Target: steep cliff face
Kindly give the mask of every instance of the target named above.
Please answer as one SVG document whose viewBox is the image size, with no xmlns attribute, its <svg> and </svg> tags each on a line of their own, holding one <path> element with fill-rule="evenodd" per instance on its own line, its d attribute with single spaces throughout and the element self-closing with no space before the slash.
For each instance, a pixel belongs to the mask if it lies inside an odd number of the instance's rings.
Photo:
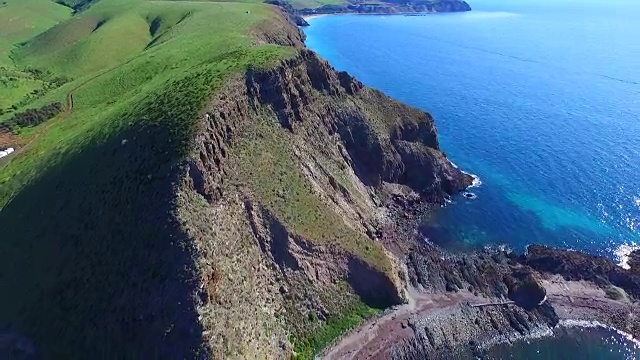
<svg viewBox="0 0 640 360">
<path fill-rule="evenodd" d="M 209 344 L 215 354 L 239 353 L 253 349 L 255 356 L 274 356 L 289 349 L 286 333 L 302 338 L 326 325 L 324 320 L 346 314 L 360 301 L 379 308 L 402 302 L 404 282 L 397 260 L 377 241 L 381 227 L 389 220 L 387 204 L 390 185 L 401 194 L 421 194 L 425 202 L 438 202 L 469 185 L 472 179 L 454 167 L 440 150 L 433 121 L 430 115 L 399 103 L 375 90 L 367 88 L 347 74 L 337 72 L 312 52 L 302 49 L 291 58 L 270 69 L 252 70 L 228 83 L 227 89 L 215 96 L 204 112 L 192 159 L 186 167 L 181 206 L 181 219 L 200 248 L 203 284 L 201 309 L 205 331 L 217 334 Z M 221 337 L 235 340 L 229 343 L 217 341 Z M 247 317 L 247 313 L 263 315 Z M 279 340 L 283 346 L 274 348 Z"/>
</svg>

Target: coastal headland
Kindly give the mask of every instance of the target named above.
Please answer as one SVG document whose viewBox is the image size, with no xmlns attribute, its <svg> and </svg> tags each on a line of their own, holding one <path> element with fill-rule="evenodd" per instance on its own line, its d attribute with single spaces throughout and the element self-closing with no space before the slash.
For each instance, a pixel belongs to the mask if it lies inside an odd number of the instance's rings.
<svg viewBox="0 0 640 360">
<path fill-rule="evenodd" d="M 551 329 L 565 319 L 596 320 L 636 336 L 640 277 L 635 256 L 626 270 L 605 258 L 533 245 L 524 256 L 495 250 L 463 255 L 449 254 L 415 235 L 420 216 L 466 190 L 475 179 L 452 164 L 441 149 L 432 115 L 401 103 L 336 69 L 305 46 L 296 9 L 259 3 L 110 0 L 91 1 L 7 0 L 0 15 L 32 23 L 0 22 L 5 37 L 0 41 L 0 63 L 16 84 L 0 118 L 2 144 L 16 149 L 0 161 L 0 352 L 20 359 L 73 358 L 85 353 L 100 358 L 311 358 L 318 354 L 358 357 L 368 354 L 401 359 L 482 351 L 483 340 L 524 335 L 540 329 Z M 36 7 L 43 18 L 28 17 Z"/>
</svg>

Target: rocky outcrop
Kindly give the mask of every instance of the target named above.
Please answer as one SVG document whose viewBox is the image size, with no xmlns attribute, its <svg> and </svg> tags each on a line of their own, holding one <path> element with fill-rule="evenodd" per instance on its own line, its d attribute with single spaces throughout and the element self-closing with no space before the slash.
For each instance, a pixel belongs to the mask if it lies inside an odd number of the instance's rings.
<svg viewBox="0 0 640 360">
<path fill-rule="evenodd" d="M 583 280 L 590 281 L 605 289 L 613 285 L 622 288 L 630 295 L 636 299 L 640 299 L 640 274 L 635 267 L 631 270 L 627 270 L 617 265 L 609 259 L 576 251 L 556 249 L 541 245 L 530 245 L 526 254 L 522 257 L 520 261 L 525 264 L 540 272 L 561 275 L 568 280 Z"/>
<path fill-rule="evenodd" d="M 285 1 L 281 0 L 267 0 L 266 3 L 280 7 L 287 15 L 290 22 L 295 25 L 303 27 L 305 26 L 309 26 L 308 22 L 299 14 L 297 10 L 295 10 L 291 4 Z"/>
<path fill-rule="evenodd" d="M 439 148 L 433 119 L 429 114 L 403 105 L 375 90 L 366 88 L 346 73 L 338 73 L 311 51 L 301 50 L 297 56 L 285 61 L 281 65 L 265 71 L 248 71 L 244 86 L 231 88 L 226 94 L 221 94 L 215 105 L 208 108 L 202 126 L 208 130 L 200 133 L 200 149 L 198 158 L 194 160 L 190 172 L 195 187 L 207 200 L 222 196 L 219 184 L 224 173 L 220 165 L 227 153 L 227 148 L 237 125 L 265 107 L 275 114 L 282 127 L 294 132 L 306 122 L 318 122 L 314 124 L 326 139 L 312 139 L 321 141 L 337 135 L 341 141 L 334 154 L 351 167 L 365 185 L 378 187 L 385 183 L 396 183 L 408 186 L 434 202 L 442 202 L 447 196 L 463 190 L 471 184 L 473 179 L 452 165 Z M 335 102 L 326 102 L 330 97 L 335 98 Z"/>
<path fill-rule="evenodd" d="M 546 291 L 537 278 L 536 274 L 530 269 L 525 268 L 513 271 L 513 272 L 504 278 L 508 289 L 508 298 L 514 301 L 519 306 L 525 309 L 533 309 L 542 304 L 546 299 Z"/>
<path fill-rule="evenodd" d="M 263 72 L 248 72 L 247 77 L 247 92 L 253 107 L 266 106 L 275 112 L 282 126 L 295 132 L 298 125 L 306 121 L 317 121 L 324 126 L 320 130 L 329 135 L 338 135 L 348 156 L 347 160 L 364 184 L 376 187 L 385 182 L 406 185 L 432 199 L 440 201 L 448 195 L 463 190 L 472 183 L 472 178 L 454 167 L 440 150 L 432 117 L 426 113 L 401 104 L 378 91 L 367 88 L 346 73 L 338 73 L 326 62 L 309 50 L 301 50 L 299 55 L 284 62 L 281 66 Z M 317 107 L 320 94 L 334 98 L 333 102 L 324 101 L 321 108 Z"/>
<path fill-rule="evenodd" d="M 519 307 L 473 307 L 467 304 L 457 307 L 453 307 L 436 310 L 427 317 L 415 317 L 408 322 L 408 326 L 413 330 L 414 336 L 390 347 L 382 358 L 389 358 L 399 360 L 422 359 L 462 359 L 483 358 L 483 347 L 487 342 L 502 339 L 506 341 L 513 340 L 519 337 L 548 331 L 558 323 L 558 318 L 551 307 L 547 305 L 528 311 Z"/>
<path fill-rule="evenodd" d="M 460 306 L 438 310 L 423 317 L 414 317 L 409 323 L 415 334 L 387 351 L 396 359 L 471 357 L 482 357 L 482 342 L 508 340 L 542 331 L 549 334 L 560 320 L 555 310 L 560 310 L 564 319 L 598 321 L 635 335 L 640 331 L 634 319 L 639 310 L 637 305 L 639 280 L 637 269 L 625 270 L 608 259 L 574 251 L 555 249 L 539 245 L 530 245 L 526 255 L 516 255 L 487 250 L 476 254 L 458 255 L 446 255 L 430 243 L 418 245 L 410 251 L 407 260 L 409 279 L 412 285 L 427 292 L 468 292 L 496 300 L 477 307 Z M 546 286 L 554 283 L 552 295 L 549 300 Z M 514 301 L 514 305 L 508 305 L 508 300 Z M 579 290 L 586 286 L 589 290 Z"/>
<path fill-rule="evenodd" d="M 466 1 L 456 0 L 427 1 L 409 2 L 401 0 L 397 1 L 390 0 L 378 3 L 374 3 L 357 1 L 352 1 L 346 5 L 325 5 L 319 8 L 311 9 L 300 9 L 297 13 L 302 15 L 325 14 L 353 13 L 372 14 L 406 14 L 423 13 L 446 12 L 462 12 L 471 11 L 471 8 Z"/>
<path fill-rule="evenodd" d="M 631 270 L 635 272 L 640 273 L 640 250 L 634 250 L 629 256 L 628 264 Z"/>
</svg>

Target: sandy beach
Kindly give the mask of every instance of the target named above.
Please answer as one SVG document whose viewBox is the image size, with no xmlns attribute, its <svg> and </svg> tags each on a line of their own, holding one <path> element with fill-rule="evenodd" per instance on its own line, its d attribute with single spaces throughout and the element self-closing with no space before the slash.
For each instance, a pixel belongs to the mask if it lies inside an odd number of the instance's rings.
<svg viewBox="0 0 640 360">
<path fill-rule="evenodd" d="M 303 19 L 307 21 L 313 19 L 313 18 L 317 18 L 330 15 L 331 14 L 314 14 L 312 15 L 308 15 L 302 16 Z"/>
</svg>

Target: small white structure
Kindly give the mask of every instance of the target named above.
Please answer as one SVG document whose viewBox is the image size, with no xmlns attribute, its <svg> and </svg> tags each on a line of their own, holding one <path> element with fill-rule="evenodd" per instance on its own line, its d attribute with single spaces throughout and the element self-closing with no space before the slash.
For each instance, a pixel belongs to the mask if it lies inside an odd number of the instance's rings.
<svg viewBox="0 0 640 360">
<path fill-rule="evenodd" d="M 5 150 L 0 150 L 0 158 L 7 156 L 15 151 L 15 149 L 13 148 L 9 148 Z"/>
</svg>

